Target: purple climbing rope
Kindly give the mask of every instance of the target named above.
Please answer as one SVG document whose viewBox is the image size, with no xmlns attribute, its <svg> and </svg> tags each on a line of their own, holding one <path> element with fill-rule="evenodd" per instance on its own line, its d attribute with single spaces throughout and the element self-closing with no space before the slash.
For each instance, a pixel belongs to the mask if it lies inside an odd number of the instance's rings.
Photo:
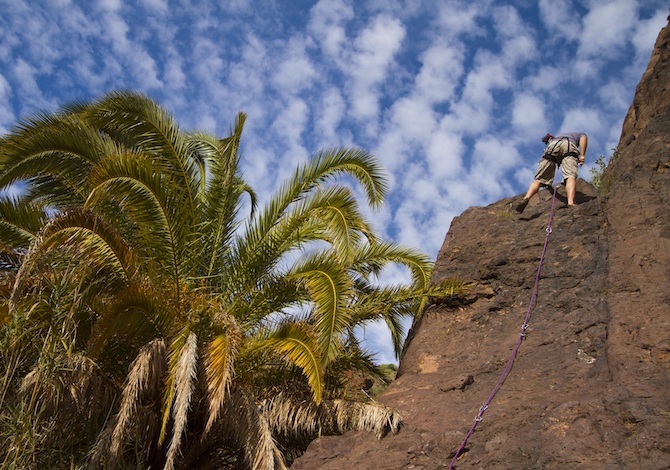
<svg viewBox="0 0 670 470">
<path fill-rule="evenodd" d="M 555 204 L 556 194 L 558 186 L 552 188 L 553 192 L 552 202 L 548 226 L 546 229 L 546 236 L 536 275 L 535 282 L 528 308 L 518 339 L 509 359 L 499 379 L 488 398 L 480 408 L 472 426 L 459 447 L 450 464 L 449 469 L 453 469 L 458 457 L 464 449 L 467 442 L 470 437 L 474 432 L 484 413 L 488 408 L 491 402 L 507 377 L 510 371 L 524 337 L 526 336 L 526 331 L 537 294 L 541 270 L 552 228 Z"/>
</svg>

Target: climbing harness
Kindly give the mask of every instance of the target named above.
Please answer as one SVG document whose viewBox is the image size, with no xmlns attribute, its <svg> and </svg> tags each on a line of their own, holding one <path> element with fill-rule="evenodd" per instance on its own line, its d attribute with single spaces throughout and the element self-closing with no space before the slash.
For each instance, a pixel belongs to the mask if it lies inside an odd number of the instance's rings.
<svg viewBox="0 0 670 470">
<path fill-rule="evenodd" d="M 484 413 L 488 408 L 491 402 L 507 377 L 510 371 L 519 349 L 522 341 L 526 335 L 526 330 L 528 327 L 531 314 L 537 294 L 541 270 L 547 247 L 550 234 L 552 233 L 552 227 L 557 189 L 558 185 L 553 188 L 552 203 L 548 225 L 546 229 L 546 235 L 536 275 L 535 282 L 525 318 L 515 346 L 507 363 L 499 379 L 488 398 L 481 406 L 473 424 L 455 454 L 448 469 L 453 469 L 458 457 L 465 447 L 469 438 L 474 432 Z"/>
<path fill-rule="evenodd" d="M 542 158 L 546 159 L 560 166 L 564 157 L 569 156 L 578 157 L 579 154 L 576 146 L 572 143 L 568 137 L 564 137 L 556 138 L 552 137 L 549 140 L 543 153 Z"/>
</svg>

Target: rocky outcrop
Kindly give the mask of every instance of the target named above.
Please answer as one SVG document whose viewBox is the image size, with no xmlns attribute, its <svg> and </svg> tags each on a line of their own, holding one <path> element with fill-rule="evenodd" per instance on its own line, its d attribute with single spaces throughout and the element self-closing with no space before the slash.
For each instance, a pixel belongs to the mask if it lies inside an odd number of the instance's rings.
<svg viewBox="0 0 670 470">
<path fill-rule="evenodd" d="M 485 207 L 472 207 L 453 220 L 436 263 L 435 280 L 454 275 L 475 283 L 475 288 L 456 305 L 433 302 L 409 337 L 397 377 L 381 400 L 401 412 L 405 423 L 400 433 L 378 440 L 363 432 L 317 439 L 291 469 L 445 469 L 498 381 L 518 338 L 530 300 L 550 220 L 552 227 L 540 276 L 535 306 L 513 368 L 457 460 L 456 468 L 535 468 L 654 469 L 670 468 L 670 226 L 670 64 L 670 26 L 660 33 L 650 64 L 641 81 L 623 127 L 617 160 L 607 169 L 607 194 L 601 195 L 583 180 L 578 181 L 578 207 L 563 209 L 564 189 L 559 188 L 553 213 L 551 192 L 541 191 L 521 217 L 510 211 L 511 197 Z"/>
</svg>

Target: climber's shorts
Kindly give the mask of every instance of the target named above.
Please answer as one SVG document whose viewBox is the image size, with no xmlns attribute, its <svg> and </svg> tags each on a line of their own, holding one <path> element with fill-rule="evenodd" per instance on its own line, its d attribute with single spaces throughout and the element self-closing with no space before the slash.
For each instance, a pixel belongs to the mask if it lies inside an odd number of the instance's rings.
<svg viewBox="0 0 670 470">
<path fill-rule="evenodd" d="M 563 177 L 564 180 L 571 177 L 576 179 L 578 175 L 578 158 L 574 156 L 567 156 L 562 159 L 561 165 Z"/>
<path fill-rule="evenodd" d="M 543 184 L 548 185 L 552 185 L 555 176 L 556 164 L 548 159 L 541 158 L 538 164 L 538 167 L 534 179 L 539 181 Z M 578 175 L 578 158 L 573 156 L 566 156 L 561 160 L 561 165 L 563 177 L 563 182 L 566 179 L 571 177 L 576 179 Z"/>
</svg>

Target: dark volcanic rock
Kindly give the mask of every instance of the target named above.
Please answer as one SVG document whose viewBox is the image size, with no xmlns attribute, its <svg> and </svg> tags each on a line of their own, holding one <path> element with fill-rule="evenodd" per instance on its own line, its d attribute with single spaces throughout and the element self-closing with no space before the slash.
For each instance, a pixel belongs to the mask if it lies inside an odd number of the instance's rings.
<svg viewBox="0 0 670 470">
<path fill-rule="evenodd" d="M 618 160 L 607 170 L 612 186 L 603 197 L 581 179 L 578 183 L 578 207 L 565 209 L 557 199 L 535 303 L 525 337 L 508 378 L 493 399 L 458 460 L 456 468 L 670 469 L 670 136 L 670 26 L 660 33 L 651 62 L 641 81 L 623 127 Z M 510 213 L 511 198 L 485 207 L 470 208 L 453 221 L 437 260 L 434 281 L 454 274 L 476 284 L 458 307 L 434 301 L 408 339 L 398 375 L 381 400 L 401 411 L 405 423 L 400 433 L 378 440 L 364 432 L 319 438 L 291 468 L 296 469 L 448 469 L 452 458 L 499 379 L 517 341 L 528 308 L 552 212 L 552 194 L 543 190 L 520 216 Z"/>
</svg>

